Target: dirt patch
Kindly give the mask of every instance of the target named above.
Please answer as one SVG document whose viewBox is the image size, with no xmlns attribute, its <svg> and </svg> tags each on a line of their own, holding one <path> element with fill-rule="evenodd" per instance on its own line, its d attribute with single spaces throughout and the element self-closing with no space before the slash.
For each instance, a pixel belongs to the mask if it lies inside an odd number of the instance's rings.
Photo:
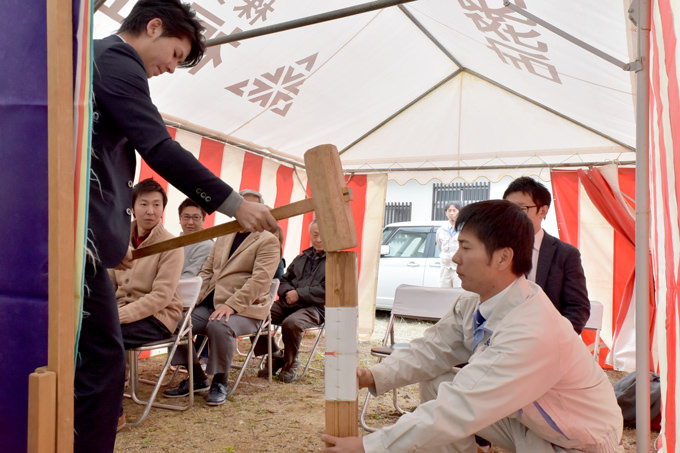
<svg viewBox="0 0 680 453">
<path fill-rule="evenodd" d="M 320 436 L 324 429 L 325 411 L 323 370 L 323 354 L 317 351 L 305 378 L 290 384 L 284 384 L 274 379 L 271 384 L 256 376 L 256 366 L 251 366 L 231 398 L 223 406 L 211 407 L 204 404 L 202 395 L 198 395 L 192 408 L 179 412 L 153 408 L 146 419 L 137 428 L 126 427 L 117 435 L 115 452 L 143 451 L 148 452 L 312 452 L 321 449 Z M 371 399 L 366 419 L 369 426 L 379 427 L 395 423 L 399 416 L 389 395 Z M 376 320 L 376 328 L 371 342 L 360 342 L 360 363 L 365 367 L 376 361 L 370 354 L 370 347 L 380 343 L 386 327 L 386 314 L 379 314 Z M 418 388 L 414 385 L 399 390 L 399 402 L 405 410 L 413 410 L 418 404 Z M 149 377 L 159 374 L 164 361 L 164 355 L 141 360 L 141 375 Z M 418 337 L 429 324 L 418 322 L 405 322 L 396 330 L 405 334 L 403 340 Z M 141 415 L 142 407 L 125 398 L 124 407 L 128 421 Z M 626 429 L 624 433 L 624 451 L 635 452 L 635 430 Z M 607 371 L 610 381 L 615 382 L 626 373 Z M 365 399 L 366 391 L 362 389 L 359 394 L 359 411 Z M 314 337 L 307 337 L 303 346 L 310 347 Z M 183 377 L 179 375 L 171 385 L 175 385 Z M 304 353 L 300 355 L 305 361 L 308 354 Z M 499 448 L 493 451 L 499 453 L 504 451 Z M 141 395 L 148 395 L 144 388 Z M 323 351 L 323 339 L 319 349 Z M 360 433 L 366 434 L 360 427 Z M 230 385 L 234 377 L 232 373 Z"/>
</svg>

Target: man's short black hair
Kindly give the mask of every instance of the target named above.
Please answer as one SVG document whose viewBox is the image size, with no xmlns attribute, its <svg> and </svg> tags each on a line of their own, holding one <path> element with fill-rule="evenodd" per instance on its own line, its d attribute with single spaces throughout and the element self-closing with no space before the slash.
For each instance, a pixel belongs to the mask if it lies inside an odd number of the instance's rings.
<svg viewBox="0 0 680 453">
<path fill-rule="evenodd" d="M 517 276 L 527 274 L 532 268 L 532 253 L 534 238 L 534 229 L 531 220 L 517 205 L 505 200 L 488 200 L 467 205 L 461 209 L 456 220 L 455 228 L 458 232 L 464 230 L 473 234 L 484 244 L 490 261 L 495 251 L 508 247 L 513 250 L 512 272 Z"/>
<path fill-rule="evenodd" d="M 147 193 L 154 192 L 158 192 L 162 195 L 163 205 L 163 209 L 165 209 L 168 200 L 167 195 L 164 189 L 158 182 L 151 178 L 148 178 L 141 181 L 133 187 L 132 196 L 133 194 L 133 205 L 138 197 L 142 194 Z"/>
<path fill-rule="evenodd" d="M 505 199 L 512 193 L 521 192 L 531 196 L 535 205 L 539 207 L 544 206 L 550 206 L 551 202 L 551 196 L 549 191 L 544 185 L 529 177 L 524 176 L 516 179 L 512 182 L 504 192 L 503 199 Z"/>
<path fill-rule="evenodd" d="M 190 68 L 197 65 L 202 58 L 205 51 L 205 44 L 202 33 L 205 29 L 188 3 L 183 3 L 179 0 L 139 0 L 135 5 L 130 13 L 124 20 L 119 29 L 119 33 L 127 32 L 136 36 L 145 31 L 148 22 L 155 18 L 159 18 L 162 22 L 163 30 L 162 36 L 181 38 L 187 38 L 191 44 L 191 49 L 184 61 L 179 64 L 180 67 Z"/>
<path fill-rule="evenodd" d="M 178 210 L 178 214 L 181 216 L 184 209 L 188 207 L 195 207 L 199 209 L 201 213 L 203 219 L 205 219 L 207 212 L 197 203 L 191 199 L 190 198 L 186 198 L 179 206 Z"/>
</svg>

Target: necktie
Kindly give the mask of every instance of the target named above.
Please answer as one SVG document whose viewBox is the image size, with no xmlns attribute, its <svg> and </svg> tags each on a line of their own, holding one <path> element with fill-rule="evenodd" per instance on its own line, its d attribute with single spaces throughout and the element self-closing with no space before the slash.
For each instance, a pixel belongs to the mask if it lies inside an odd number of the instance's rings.
<svg viewBox="0 0 680 453">
<path fill-rule="evenodd" d="M 486 320 L 480 313 L 479 309 L 476 309 L 473 317 L 474 325 L 473 346 L 473 350 L 483 338 L 484 334 L 484 330 L 483 326 Z"/>
</svg>

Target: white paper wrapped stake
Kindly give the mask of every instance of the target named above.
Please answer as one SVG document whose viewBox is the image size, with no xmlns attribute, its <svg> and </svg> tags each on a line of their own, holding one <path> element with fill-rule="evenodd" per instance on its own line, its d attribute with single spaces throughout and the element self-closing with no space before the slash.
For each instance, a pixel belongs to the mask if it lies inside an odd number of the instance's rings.
<svg viewBox="0 0 680 453">
<path fill-rule="evenodd" d="M 357 332 L 358 320 L 358 307 L 326 307 L 325 312 L 326 322 L 325 326 L 326 330 L 325 377 L 325 400 L 330 401 L 355 401 L 357 397 L 357 385 L 356 370 L 358 363 L 358 336 Z"/>
</svg>

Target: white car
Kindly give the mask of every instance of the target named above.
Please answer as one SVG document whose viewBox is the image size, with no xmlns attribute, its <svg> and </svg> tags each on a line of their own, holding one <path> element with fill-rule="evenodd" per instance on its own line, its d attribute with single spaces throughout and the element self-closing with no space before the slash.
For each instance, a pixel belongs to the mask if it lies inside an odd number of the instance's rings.
<svg viewBox="0 0 680 453">
<path fill-rule="evenodd" d="M 376 310 L 391 310 L 396 288 L 401 284 L 407 284 L 420 286 L 439 287 L 441 262 L 439 256 L 439 251 L 435 243 L 436 230 L 446 222 L 438 221 L 428 222 L 404 222 L 389 224 L 383 230 L 377 289 Z"/>
</svg>

